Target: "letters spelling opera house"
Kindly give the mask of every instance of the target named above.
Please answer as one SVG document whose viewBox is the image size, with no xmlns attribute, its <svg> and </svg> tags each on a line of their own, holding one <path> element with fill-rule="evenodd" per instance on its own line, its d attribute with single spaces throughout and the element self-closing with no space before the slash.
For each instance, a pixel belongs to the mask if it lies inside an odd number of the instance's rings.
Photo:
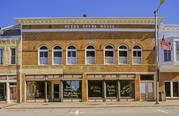
<svg viewBox="0 0 179 116">
<path fill-rule="evenodd" d="M 16 18 L 17 23 L 21 25 L 22 41 L 22 60 L 21 83 L 21 98 L 23 102 L 71 101 L 80 101 L 84 102 L 91 101 L 143 101 L 154 100 L 155 96 L 155 81 L 156 77 L 155 72 L 155 28 L 154 18 L 122 18 L 114 17 L 116 18 L 100 17 L 75 17 L 71 18 Z M 160 23 L 161 19 L 158 20 Z"/>
</svg>

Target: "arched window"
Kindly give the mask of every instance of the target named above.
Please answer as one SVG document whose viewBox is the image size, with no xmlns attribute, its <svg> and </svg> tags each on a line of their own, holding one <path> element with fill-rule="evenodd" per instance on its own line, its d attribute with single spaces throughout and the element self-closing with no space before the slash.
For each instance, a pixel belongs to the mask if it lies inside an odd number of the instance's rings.
<svg viewBox="0 0 179 116">
<path fill-rule="evenodd" d="M 53 48 L 53 64 L 62 64 L 62 48 L 58 46 L 57 46 Z"/>
<path fill-rule="evenodd" d="M 67 64 L 76 64 L 77 62 L 77 56 L 76 58 L 77 54 L 77 49 L 73 46 L 69 46 L 67 49 Z"/>
<path fill-rule="evenodd" d="M 128 64 L 128 48 L 125 46 L 123 45 L 119 47 L 119 64 Z"/>
<path fill-rule="evenodd" d="M 104 57 L 105 55 L 104 61 L 105 59 L 105 64 L 114 64 L 114 50 L 112 46 L 109 45 L 105 47 L 105 54 Z"/>
<path fill-rule="evenodd" d="M 39 64 L 48 64 L 48 48 L 45 46 L 43 46 L 39 48 Z"/>
<path fill-rule="evenodd" d="M 140 47 L 136 45 L 136 46 L 133 47 L 133 64 L 141 64 L 142 62 L 142 51 L 141 47 Z"/>
<path fill-rule="evenodd" d="M 90 45 L 90 47 L 89 45 L 86 49 L 86 64 L 95 64 L 96 62 L 96 51 L 94 47 Z"/>
</svg>

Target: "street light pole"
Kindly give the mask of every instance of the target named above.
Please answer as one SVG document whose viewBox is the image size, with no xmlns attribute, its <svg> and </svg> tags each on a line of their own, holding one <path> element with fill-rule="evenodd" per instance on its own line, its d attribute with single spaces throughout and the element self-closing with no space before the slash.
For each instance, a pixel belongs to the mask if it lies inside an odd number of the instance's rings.
<svg viewBox="0 0 179 116">
<path fill-rule="evenodd" d="M 156 63 L 156 82 L 155 80 L 156 84 L 156 89 L 155 87 L 156 91 L 156 96 L 155 100 L 156 104 L 159 104 L 159 83 L 160 75 L 159 60 L 159 46 L 158 42 L 159 44 L 158 35 L 158 31 L 159 33 L 158 28 L 159 27 L 158 20 L 158 13 L 161 6 L 165 1 L 166 0 L 160 0 L 160 4 L 156 10 L 154 11 L 155 25 L 155 49 Z"/>
</svg>

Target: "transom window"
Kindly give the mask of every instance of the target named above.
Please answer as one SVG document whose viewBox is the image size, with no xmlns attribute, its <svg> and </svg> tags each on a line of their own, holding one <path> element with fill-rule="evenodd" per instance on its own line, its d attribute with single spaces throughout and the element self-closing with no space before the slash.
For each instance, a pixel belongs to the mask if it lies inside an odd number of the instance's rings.
<svg viewBox="0 0 179 116">
<path fill-rule="evenodd" d="M 112 46 L 109 45 L 105 47 L 105 54 L 104 57 L 105 55 L 104 61 L 105 59 L 105 64 L 114 64 L 114 50 Z"/>
<path fill-rule="evenodd" d="M 164 60 L 165 62 L 170 61 L 171 61 L 171 51 L 169 50 L 164 50 Z"/>
<path fill-rule="evenodd" d="M 90 45 L 90 47 L 89 45 L 86 49 L 86 64 L 95 64 L 96 62 L 96 54 L 95 53 L 96 51 L 94 47 Z"/>
<path fill-rule="evenodd" d="M 67 49 L 67 63 L 70 64 L 77 64 L 77 54 L 76 56 L 77 52 L 76 54 L 77 51 L 75 47 L 73 46 L 69 46 Z"/>
<path fill-rule="evenodd" d="M 42 46 L 41 48 L 40 46 L 39 53 L 39 64 L 45 65 L 43 64 L 48 64 L 48 48 L 46 46 Z"/>
<path fill-rule="evenodd" d="M 3 64 L 3 50 L 4 49 L 0 48 L 0 64 Z"/>
<path fill-rule="evenodd" d="M 134 46 L 133 49 L 133 64 L 141 64 L 142 62 L 142 51 L 141 47 L 137 46 Z"/>
<path fill-rule="evenodd" d="M 57 46 L 53 48 L 53 64 L 62 64 L 62 48 L 58 46 Z"/>
<path fill-rule="evenodd" d="M 179 41 L 177 41 L 176 44 L 176 61 L 179 61 Z"/>
<path fill-rule="evenodd" d="M 128 64 L 128 48 L 125 46 L 123 45 L 119 47 L 119 64 Z"/>
</svg>

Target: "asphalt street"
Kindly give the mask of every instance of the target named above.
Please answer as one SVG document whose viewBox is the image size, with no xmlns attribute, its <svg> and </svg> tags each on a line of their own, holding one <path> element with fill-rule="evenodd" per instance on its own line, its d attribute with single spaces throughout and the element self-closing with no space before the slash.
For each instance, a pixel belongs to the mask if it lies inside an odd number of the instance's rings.
<svg viewBox="0 0 179 116">
<path fill-rule="evenodd" d="M 0 109 L 0 116 L 179 116 L 179 106 L 172 106 L 170 107 L 122 107 L 104 108 L 69 108 L 51 109 Z"/>
</svg>

